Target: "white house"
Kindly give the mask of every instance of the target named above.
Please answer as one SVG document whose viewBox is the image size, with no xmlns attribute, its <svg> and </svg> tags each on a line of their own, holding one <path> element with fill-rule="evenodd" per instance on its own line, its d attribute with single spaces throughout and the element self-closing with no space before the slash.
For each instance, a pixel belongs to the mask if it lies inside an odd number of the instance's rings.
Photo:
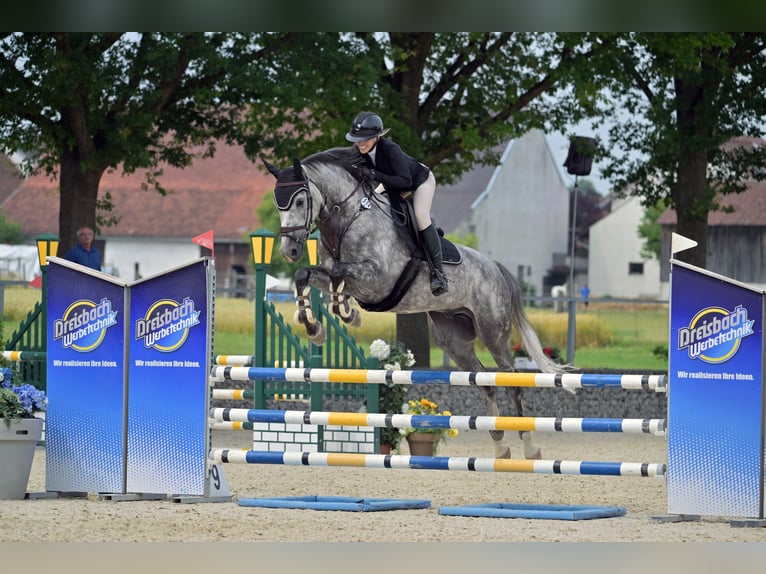
<svg viewBox="0 0 766 574">
<path fill-rule="evenodd" d="M 520 279 L 533 287 L 535 295 L 549 295 L 552 286 L 566 282 L 568 274 L 567 258 L 568 242 L 569 193 L 557 165 L 566 158 L 554 159 L 542 130 L 531 130 L 522 137 L 507 143 L 498 166 L 478 169 L 468 173 L 456 185 L 439 187 L 434 202 L 434 219 L 449 232 L 460 234 L 475 233 L 478 239 L 478 249 L 490 257 L 502 263 Z"/>
<path fill-rule="evenodd" d="M 640 198 L 633 196 L 612 202 L 612 212 L 591 226 L 589 233 L 588 282 L 592 297 L 608 297 L 661 299 L 662 295 L 660 280 L 660 262 L 655 259 L 646 259 L 640 256 L 643 240 L 638 233 L 638 227 L 645 211 L 640 202 Z"/>
</svg>

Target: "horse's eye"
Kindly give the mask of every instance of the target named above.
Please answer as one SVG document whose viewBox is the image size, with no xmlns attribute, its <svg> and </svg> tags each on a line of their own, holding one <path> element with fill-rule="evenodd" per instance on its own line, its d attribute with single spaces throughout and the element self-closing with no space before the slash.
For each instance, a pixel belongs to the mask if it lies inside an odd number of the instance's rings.
<svg viewBox="0 0 766 574">
<path fill-rule="evenodd" d="M 296 207 L 302 208 L 305 204 L 305 200 L 302 198 L 298 198 L 300 199 L 296 199 Z"/>
</svg>

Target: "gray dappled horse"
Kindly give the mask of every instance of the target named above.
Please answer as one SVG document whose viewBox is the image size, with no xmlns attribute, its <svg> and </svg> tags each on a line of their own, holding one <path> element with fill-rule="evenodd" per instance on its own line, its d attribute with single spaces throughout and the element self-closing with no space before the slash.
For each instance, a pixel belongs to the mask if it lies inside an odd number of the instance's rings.
<svg viewBox="0 0 766 574">
<path fill-rule="evenodd" d="M 411 246 L 395 226 L 399 209 L 393 209 L 386 194 L 375 193 L 370 182 L 360 177 L 353 165 L 362 158 L 354 147 L 343 147 L 316 153 L 282 170 L 262 160 L 277 181 L 274 196 L 280 215 L 280 254 L 291 262 L 301 258 L 305 240 L 316 225 L 320 233 L 319 264 L 316 268 L 301 268 L 295 275 L 297 301 L 296 322 L 304 325 L 311 340 L 320 346 L 325 340 L 324 327 L 312 317 L 309 305 L 309 286 L 315 286 L 329 295 L 332 311 L 353 327 L 361 324 L 361 314 L 349 304 L 352 296 L 364 310 L 389 311 L 399 314 L 427 312 L 432 340 L 463 371 L 486 371 L 475 353 L 474 343 L 477 338 L 484 344 L 502 371 L 513 371 L 510 341 L 512 327 L 518 329 L 523 345 L 544 373 L 562 372 L 564 368 L 550 360 L 544 353 L 541 344 L 524 311 L 521 286 L 504 266 L 469 247 L 456 245 L 459 263 L 445 267 L 450 291 L 438 297 L 431 294 L 429 266 L 424 259 L 411 258 Z M 488 416 L 499 416 L 495 386 L 478 386 L 484 396 Z M 504 431 L 491 431 L 496 458 L 511 458 L 510 447 L 503 443 Z M 533 444 L 531 432 L 520 432 L 526 458 L 541 458 L 540 450 Z M 512 392 L 519 416 L 524 416 L 521 389 L 513 387 Z"/>
</svg>

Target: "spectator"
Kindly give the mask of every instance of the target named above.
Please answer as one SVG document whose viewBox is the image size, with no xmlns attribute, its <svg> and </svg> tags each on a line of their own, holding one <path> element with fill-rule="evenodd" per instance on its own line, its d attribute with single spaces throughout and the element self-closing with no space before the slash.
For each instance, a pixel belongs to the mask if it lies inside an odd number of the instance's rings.
<svg viewBox="0 0 766 574">
<path fill-rule="evenodd" d="M 65 254 L 64 258 L 68 260 L 96 270 L 101 270 L 101 252 L 93 245 L 94 237 L 93 229 L 88 226 L 80 226 L 77 231 L 78 244 L 73 247 Z"/>
<path fill-rule="evenodd" d="M 589 302 L 589 298 L 590 290 L 587 284 L 582 287 L 580 291 L 581 297 L 583 301 L 585 310 L 587 310 Z"/>
</svg>

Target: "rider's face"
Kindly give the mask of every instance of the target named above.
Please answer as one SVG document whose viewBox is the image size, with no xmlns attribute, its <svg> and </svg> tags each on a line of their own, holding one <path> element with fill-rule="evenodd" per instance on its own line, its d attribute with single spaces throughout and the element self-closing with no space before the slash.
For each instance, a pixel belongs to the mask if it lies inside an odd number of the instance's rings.
<svg viewBox="0 0 766 574">
<path fill-rule="evenodd" d="M 366 154 L 370 152 L 374 147 L 377 142 L 378 138 L 377 136 L 366 140 L 355 142 L 355 144 L 359 150 L 362 154 Z"/>
</svg>

